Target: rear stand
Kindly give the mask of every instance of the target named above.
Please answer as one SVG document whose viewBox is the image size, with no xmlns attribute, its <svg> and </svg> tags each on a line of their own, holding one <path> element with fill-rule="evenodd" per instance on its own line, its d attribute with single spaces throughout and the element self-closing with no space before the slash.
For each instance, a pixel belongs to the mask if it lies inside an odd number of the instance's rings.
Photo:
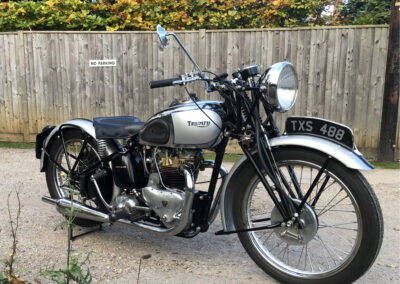
<svg viewBox="0 0 400 284">
<path fill-rule="evenodd" d="M 75 236 L 73 236 L 73 232 L 71 227 L 69 227 L 69 229 L 68 236 L 71 241 L 73 241 L 77 239 L 78 238 L 91 233 L 98 231 L 102 231 L 103 229 L 102 225 L 101 223 L 98 227 L 98 228 L 93 229 L 77 235 Z"/>
</svg>

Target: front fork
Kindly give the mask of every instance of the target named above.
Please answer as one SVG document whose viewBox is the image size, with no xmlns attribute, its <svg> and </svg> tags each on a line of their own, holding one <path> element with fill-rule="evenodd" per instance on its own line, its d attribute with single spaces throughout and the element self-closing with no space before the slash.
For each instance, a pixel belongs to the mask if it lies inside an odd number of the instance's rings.
<svg viewBox="0 0 400 284">
<path fill-rule="evenodd" d="M 312 192 L 316 187 L 319 182 L 331 159 L 329 155 L 311 184 L 307 191 L 303 194 L 295 172 L 292 166 L 288 166 L 288 170 L 290 181 L 288 181 L 279 168 L 274 159 L 272 151 L 266 147 L 263 149 L 264 153 L 258 152 L 257 156 L 252 154 L 252 153 L 246 146 L 239 143 L 244 153 L 247 157 L 256 171 L 261 181 L 283 219 L 284 225 L 290 225 L 297 221 L 302 209 L 306 203 Z M 311 206 L 314 207 L 329 180 L 329 176 L 326 176 L 321 186 L 319 187 Z M 293 200 L 300 200 L 300 204 L 296 204 Z M 270 182 L 267 181 L 266 174 L 269 178 Z M 264 158 L 264 162 L 259 161 Z M 292 184 L 293 188 L 289 185 Z"/>
</svg>

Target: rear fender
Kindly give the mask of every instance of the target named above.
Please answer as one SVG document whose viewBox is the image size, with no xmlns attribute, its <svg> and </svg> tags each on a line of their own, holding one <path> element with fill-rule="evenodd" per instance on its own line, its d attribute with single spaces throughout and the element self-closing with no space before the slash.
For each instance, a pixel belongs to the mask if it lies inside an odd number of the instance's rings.
<svg viewBox="0 0 400 284">
<path fill-rule="evenodd" d="M 328 155 L 340 162 L 345 166 L 352 169 L 363 170 L 369 170 L 374 169 L 374 166 L 369 163 L 356 148 L 350 149 L 325 139 L 309 135 L 285 135 L 279 137 L 273 138 L 269 140 L 270 144 L 272 148 L 287 147 L 299 147 L 310 148 Z M 244 190 L 244 188 L 240 188 L 240 184 L 244 185 L 242 180 L 254 175 L 255 171 L 252 165 L 244 154 L 234 165 L 230 171 L 225 183 L 223 184 L 221 199 L 221 217 L 224 231 L 231 231 L 235 230 L 233 219 L 233 210 L 238 210 L 238 208 L 233 208 L 233 198 L 235 190 Z"/>
<path fill-rule="evenodd" d="M 55 127 L 50 133 L 44 141 L 40 159 L 40 171 L 42 172 L 46 171 L 48 162 L 48 158 L 46 154 L 45 155 L 45 150 L 47 151 L 52 142 L 56 138 L 60 128 L 77 128 L 82 130 L 95 139 L 96 139 L 95 129 L 94 128 L 93 123 L 91 120 L 83 119 L 74 119 L 60 124 Z"/>
</svg>

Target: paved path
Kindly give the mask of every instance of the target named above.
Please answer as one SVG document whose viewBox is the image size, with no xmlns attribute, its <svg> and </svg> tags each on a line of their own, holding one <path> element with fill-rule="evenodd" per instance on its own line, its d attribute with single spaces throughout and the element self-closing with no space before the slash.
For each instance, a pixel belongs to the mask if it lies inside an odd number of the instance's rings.
<svg viewBox="0 0 400 284">
<path fill-rule="evenodd" d="M 91 258 L 90 268 L 93 276 L 93 283 L 136 283 L 140 259 L 143 255 L 151 254 L 150 258 L 142 261 L 139 283 L 245 283 L 249 282 L 262 283 L 277 283 L 256 266 L 248 256 L 235 235 L 216 237 L 213 233 L 221 228 L 219 216 L 208 232 L 199 235 L 192 239 L 186 239 L 175 237 L 163 237 L 120 226 L 106 226 L 103 231 L 94 233 L 76 240 L 73 244 L 74 249 L 84 254 L 90 251 L 94 252 Z M 64 262 L 66 246 L 66 231 L 54 231 L 54 227 L 63 220 L 54 208 L 40 201 L 40 197 L 47 193 L 44 174 L 38 172 L 39 161 L 35 159 L 33 150 L 0 149 L 0 259 L 5 258 L 10 251 L 11 240 L 8 224 L 6 201 L 8 193 L 12 190 L 19 188 L 22 203 L 21 228 L 19 234 L 18 268 L 23 269 L 20 275 L 31 282 L 38 276 L 40 268 L 57 263 L 59 268 Z M 381 252 L 373 267 L 356 283 L 400 283 L 400 170 L 382 170 L 378 169 L 364 173 L 374 188 L 380 200 L 384 216 L 385 226 L 385 236 Z M 49 282 L 40 278 L 44 284 Z M 227 164 L 228 169 L 232 164 Z"/>
</svg>

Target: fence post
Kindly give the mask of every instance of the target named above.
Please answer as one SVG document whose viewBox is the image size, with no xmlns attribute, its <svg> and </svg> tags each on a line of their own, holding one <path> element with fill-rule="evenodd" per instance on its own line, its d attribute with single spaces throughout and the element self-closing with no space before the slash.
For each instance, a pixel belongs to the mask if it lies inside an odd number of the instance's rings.
<svg viewBox="0 0 400 284">
<path fill-rule="evenodd" d="M 19 116 L 20 129 L 23 135 L 23 142 L 29 142 L 29 131 L 28 108 L 27 96 L 26 77 L 25 59 L 24 52 L 24 33 L 20 30 L 17 35 L 17 69 L 18 95 L 20 118 Z"/>
</svg>

